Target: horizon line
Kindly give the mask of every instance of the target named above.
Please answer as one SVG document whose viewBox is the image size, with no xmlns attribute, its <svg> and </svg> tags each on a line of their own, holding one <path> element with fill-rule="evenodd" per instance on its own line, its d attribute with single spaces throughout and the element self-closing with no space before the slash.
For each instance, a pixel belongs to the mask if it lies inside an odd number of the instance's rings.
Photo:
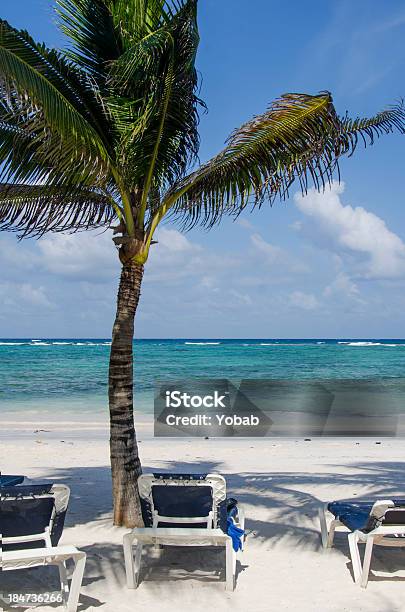
<svg viewBox="0 0 405 612">
<path fill-rule="evenodd" d="M 268 337 L 264 336 L 258 337 L 206 337 L 178 336 L 180 337 L 134 337 L 134 340 L 215 340 L 219 341 L 234 340 L 257 340 L 288 341 L 297 340 L 301 341 L 310 340 L 396 340 L 405 341 L 405 338 L 386 336 L 350 336 L 328 337 L 324 336 L 304 337 Z M 39 340 L 112 340 L 111 336 L 49 336 L 38 336 L 29 337 L 27 336 L 0 337 L 0 341 L 7 340 L 28 340 L 30 341 Z"/>
</svg>

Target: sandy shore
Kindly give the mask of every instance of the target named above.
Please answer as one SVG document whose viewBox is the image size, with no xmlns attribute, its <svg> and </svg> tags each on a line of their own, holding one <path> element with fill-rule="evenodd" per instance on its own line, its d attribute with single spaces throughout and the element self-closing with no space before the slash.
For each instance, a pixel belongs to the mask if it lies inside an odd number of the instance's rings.
<svg viewBox="0 0 405 612">
<path fill-rule="evenodd" d="M 218 550 L 202 550 L 166 549 L 145 559 L 141 586 L 135 591 L 126 590 L 121 541 L 126 530 L 111 527 L 111 494 L 107 432 L 100 424 L 94 423 L 84 427 L 51 423 L 24 427 L 9 423 L 8 429 L 3 428 L 0 443 L 0 466 L 4 473 L 23 473 L 28 477 L 64 482 L 71 487 L 72 496 L 62 544 L 74 544 L 88 553 L 80 610 L 131 611 L 138 609 L 175 612 L 186 610 L 237 610 L 321 612 L 367 611 L 382 612 L 404 612 L 405 561 L 401 550 L 376 548 L 368 587 L 365 592 L 353 583 L 346 535 L 336 536 L 336 548 L 324 553 L 320 547 L 317 512 L 320 502 L 336 498 L 405 495 L 405 446 L 403 440 L 338 440 L 223 440 L 152 439 L 147 422 L 139 427 L 140 448 L 144 470 L 217 471 L 226 475 L 229 492 L 243 502 L 247 516 L 248 539 L 242 562 L 238 564 L 237 588 L 233 594 L 224 591 L 223 554 Z M 35 591 L 46 590 L 47 580 L 57 588 L 52 567 L 22 572 L 8 572 L 1 575 L 1 591 L 16 590 L 22 585 Z M 51 610 L 50 605 L 36 610 Z"/>
</svg>

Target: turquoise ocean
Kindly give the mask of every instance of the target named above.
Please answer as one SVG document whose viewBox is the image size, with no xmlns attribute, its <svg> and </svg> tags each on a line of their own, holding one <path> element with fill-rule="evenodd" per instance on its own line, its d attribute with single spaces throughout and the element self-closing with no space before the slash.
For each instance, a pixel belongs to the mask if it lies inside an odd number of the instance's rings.
<svg viewBox="0 0 405 612">
<path fill-rule="evenodd" d="M 405 339 L 313 339 L 301 340 L 287 339 L 229 339 L 173 339 L 167 340 L 143 339 L 134 341 L 136 411 L 150 415 L 153 410 L 153 389 L 156 380 L 178 380 L 190 378 L 269 379 L 382 379 L 388 381 L 405 377 Z M 107 413 L 107 382 L 110 339 L 35 339 L 1 339 L 0 344 L 0 415 L 7 420 L 39 420 L 68 418 L 72 420 L 104 418 Z"/>
</svg>

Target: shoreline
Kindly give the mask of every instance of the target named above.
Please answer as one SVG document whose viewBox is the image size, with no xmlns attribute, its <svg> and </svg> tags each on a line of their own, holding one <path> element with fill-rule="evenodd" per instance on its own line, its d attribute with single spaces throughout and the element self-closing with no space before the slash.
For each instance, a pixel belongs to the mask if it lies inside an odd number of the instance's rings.
<svg viewBox="0 0 405 612">
<path fill-rule="evenodd" d="M 363 444 L 380 445 L 404 444 L 405 435 L 392 436 L 388 435 L 354 435 L 348 436 L 314 435 L 250 436 L 154 436 L 154 421 L 151 415 L 144 415 L 141 417 L 135 416 L 135 425 L 138 441 L 146 440 L 164 446 L 168 446 L 179 444 L 216 444 L 220 446 L 232 444 L 247 444 L 263 446 L 278 446 L 294 444 L 317 445 L 345 445 L 358 447 Z M 71 420 L 67 421 L 2 421 L 0 431 L 0 441 L 8 442 L 31 439 L 37 441 L 55 440 L 61 437 L 66 438 L 96 440 L 109 438 L 109 424 L 108 420 L 98 421 Z"/>
<path fill-rule="evenodd" d="M 277 443 L 296 441 L 316 442 L 343 440 L 347 442 L 375 441 L 377 443 L 387 442 L 391 440 L 405 440 L 405 415 L 393 416 L 393 426 L 382 426 L 380 417 L 377 418 L 373 429 L 368 422 L 368 426 L 365 430 L 357 423 L 356 427 L 350 427 L 351 421 L 342 419 L 330 418 L 321 427 L 316 423 L 310 427 L 297 429 L 296 424 L 301 415 L 293 412 L 284 415 L 280 413 L 283 419 L 280 423 L 273 424 L 273 434 L 253 436 L 245 435 L 223 435 L 214 427 L 211 434 L 209 428 L 202 429 L 199 436 L 188 435 L 184 432 L 181 436 L 172 434 L 170 426 L 165 429 L 159 424 L 156 437 L 154 432 L 155 424 L 154 413 L 135 412 L 134 418 L 137 435 L 145 439 L 160 441 L 162 445 L 176 441 L 184 440 L 195 441 L 201 440 L 230 441 L 247 440 L 252 442 Z M 48 414 L 39 412 L 35 419 L 18 418 L 16 413 L 1 414 L 0 440 L 6 440 L 31 437 L 36 438 L 46 438 L 63 436 L 105 438 L 109 437 L 110 426 L 108 414 L 100 415 L 96 419 L 94 414 L 72 413 L 55 414 L 55 418 L 50 419 Z M 383 424 L 389 421 L 389 415 L 385 414 Z M 272 413 L 273 417 L 279 413 Z"/>
</svg>

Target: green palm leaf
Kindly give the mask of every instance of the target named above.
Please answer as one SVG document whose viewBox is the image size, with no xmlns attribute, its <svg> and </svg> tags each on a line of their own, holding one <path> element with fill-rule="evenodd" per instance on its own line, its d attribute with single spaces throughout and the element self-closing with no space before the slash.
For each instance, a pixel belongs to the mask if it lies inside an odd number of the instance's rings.
<svg viewBox="0 0 405 612">
<path fill-rule="evenodd" d="M 3 99 L 7 97 L 13 99 L 16 106 L 20 104 L 22 112 L 27 118 L 24 129 L 33 135 L 44 134 L 49 130 L 57 135 L 66 153 L 72 160 L 84 156 L 105 172 L 109 161 L 108 153 L 100 136 L 85 117 L 82 109 L 76 107 L 79 101 L 63 77 L 44 56 L 44 50 L 34 46 L 28 37 L 10 27 L 6 22 L 2 21 L 0 25 L 0 75 Z M 55 55 L 51 58 L 55 61 Z"/>
<path fill-rule="evenodd" d="M 37 43 L 25 32 L 15 30 L 5 22 L 0 22 L 0 180 L 10 185 L 34 184 L 46 195 L 19 200 L 17 217 L 14 200 L 3 198 L 3 227 L 27 234 L 81 228 L 88 224 L 101 225 L 119 217 L 121 231 L 132 240 L 137 237 L 137 261 L 145 261 L 156 226 L 168 214 L 183 227 L 188 228 L 198 223 L 211 228 L 224 214 L 237 215 L 248 205 L 258 206 L 279 196 L 285 198 L 292 183 L 298 181 L 304 193 L 309 182 L 320 188 L 331 179 L 342 155 L 351 155 L 359 142 L 372 143 L 376 136 L 395 130 L 404 131 L 405 119 L 402 106 L 385 111 L 370 119 L 338 118 L 329 92 L 313 96 L 302 94 L 287 94 L 272 104 L 264 114 L 255 117 L 232 134 L 223 151 L 187 175 L 196 160 L 199 146 L 197 79 L 195 60 L 199 39 L 196 16 L 197 0 L 57 0 L 61 28 L 70 41 L 70 48 L 60 53 Z M 89 205 L 89 216 L 64 216 L 67 210 Z M 49 214 L 51 204 L 53 223 L 37 222 L 40 206 Z M 60 201 L 56 202 L 57 194 L 49 189 L 60 188 Z"/>
<path fill-rule="evenodd" d="M 188 0 L 170 22 L 157 23 L 158 30 L 146 33 L 140 40 L 136 39 L 124 54 L 111 65 L 111 87 L 113 95 L 106 101 L 117 129 L 117 157 L 124 172 L 128 168 L 127 182 L 141 187 L 143 196 L 140 217 L 143 218 L 153 179 L 162 190 L 173 183 L 195 159 L 199 145 L 198 130 L 198 106 L 202 103 L 195 94 L 197 79 L 194 62 L 199 39 L 196 24 L 195 2 Z"/>
<path fill-rule="evenodd" d="M 59 18 L 60 29 L 68 38 L 71 45 L 66 53 L 74 63 L 90 75 L 100 92 L 104 90 L 110 62 L 120 57 L 122 50 L 119 33 L 116 29 L 110 7 L 115 3 L 101 0 L 57 0 L 57 11 Z"/>
<path fill-rule="evenodd" d="M 109 226 L 116 217 L 116 205 L 111 195 L 93 190 L 82 190 L 71 193 L 63 193 L 60 187 L 38 185 L 16 184 L 12 185 L 0 183 L 0 230 L 10 230 L 19 232 L 21 238 L 29 236 L 39 237 L 48 232 L 57 232 L 85 230 L 91 228 Z"/>
<path fill-rule="evenodd" d="M 383 112 L 370 119 L 340 119 L 337 115 L 329 93 L 316 96 L 301 94 L 287 94 L 272 104 L 267 112 L 254 118 L 232 134 L 223 151 L 180 182 L 166 195 L 160 215 L 171 210 L 176 219 L 187 228 L 199 223 L 209 227 L 218 222 L 223 214 L 238 215 L 249 203 L 260 206 L 265 199 L 272 201 L 278 196 L 285 198 L 292 183 L 298 179 L 305 193 L 309 178 L 317 188 L 323 187 L 326 181 L 331 181 L 340 156 L 353 153 L 359 141 L 371 144 L 376 136 L 396 130 L 404 133 L 405 113 L 402 105 Z"/>
</svg>

